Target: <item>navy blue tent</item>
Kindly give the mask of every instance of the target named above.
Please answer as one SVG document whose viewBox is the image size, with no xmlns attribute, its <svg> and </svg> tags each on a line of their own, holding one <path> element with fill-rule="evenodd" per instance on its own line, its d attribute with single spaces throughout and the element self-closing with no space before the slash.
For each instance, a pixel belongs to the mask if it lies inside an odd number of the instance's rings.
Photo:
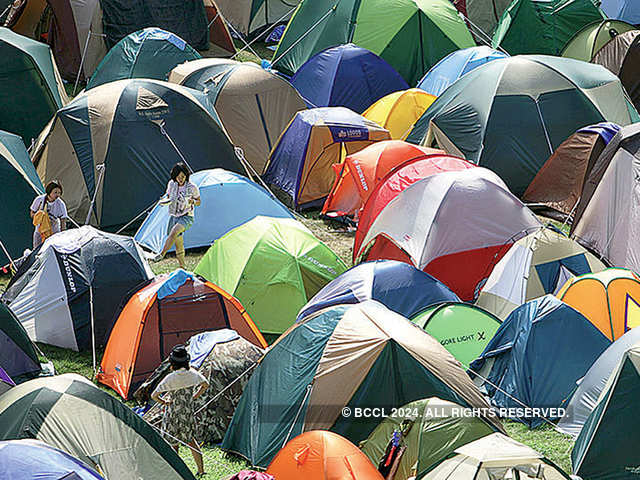
<svg viewBox="0 0 640 480">
<path fill-rule="evenodd" d="M 370 299 L 377 300 L 388 308 L 408 318 L 432 305 L 447 302 L 460 302 L 458 296 L 436 278 L 406 263 L 393 260 L 378 260 L 357 265 L 346 271 L 324 287 L 303 307 L 298 315 L 298 321 L 320 310 L 333 305 L 358 303 Z"/>
<path fill-rule="evenodd" d="M 29 337 L 25 329 L 15 315 L 4 303 L 0 303 L 0 370 L 6 373 L 11 381 L 19 383 L 38 376 L 42 370 L 39 360 L 37 349 Z M 0 376 L 1 383 L 0 392 L 10 383 L 4 376 Z"/>
<path fill-rule="evenodd" d="M 514 310 L 501 326 L 478 359 L 471 363 L 470 372 L 479 374 L 482 381 L 481 390 L 491 398 L 492 405 L 507 408 L 520 408 L 529 407 L 546 409 L 560 407 L 569 397 L 576 385 L 576 381 L 583 376 L 599 356 L 611 343 L 589 320 L 576 310 L 550 294 L 526 303 Z M 555 417 L 552 411 L 544 410 L 537 415 L 529 414 L 512 418 L 533 428 L 538 426 L 544 421 L 542 417 L 552 421 Z"/>
<path fill-rule="evenodd" d="M 409 86 L 396 70 L 383 59 L 366 49 L 352 44 L 345 44 L 321 51 L 305 62 L 291 78 L 291 82 L 308 104 L 310 108 L 332 106 L 344 106 L 356 112 L 361 113 L 378 100 L 390 93 L 400 90 L 407 90 Z"/>
</svg>

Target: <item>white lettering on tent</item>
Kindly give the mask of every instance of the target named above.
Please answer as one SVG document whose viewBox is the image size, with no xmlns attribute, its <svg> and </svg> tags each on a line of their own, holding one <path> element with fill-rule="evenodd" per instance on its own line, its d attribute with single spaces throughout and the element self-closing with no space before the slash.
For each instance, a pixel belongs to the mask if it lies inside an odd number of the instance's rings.
<svg viewBox="0 0 640 480">
<path fill-rule="evenodd" d="M 333 268 L 328 266 L 321 263 L 317 260 L 316 259 L 306 255 L 303 255 L 303 258 L 313 264 L 322 269 L 326 270 L 332 274 L 337 276 L 337 272 Z"/>
<path fill-rule="evenodd" d="M 67 276 L 69 287 L 73 293 L 76 293 L 76 288 L 71 269 L 70 264 L 67 258 L 67 255 L 62 254 L 61 257 L 63 264 L 65 272 Z"/>
<path fill-rule="evenodd" d="M 359 179 L 364 191 L 368 191 L 368 186 L 361 166 L 358 161 L 354 161 L 354 163 Z"/>
</svg>

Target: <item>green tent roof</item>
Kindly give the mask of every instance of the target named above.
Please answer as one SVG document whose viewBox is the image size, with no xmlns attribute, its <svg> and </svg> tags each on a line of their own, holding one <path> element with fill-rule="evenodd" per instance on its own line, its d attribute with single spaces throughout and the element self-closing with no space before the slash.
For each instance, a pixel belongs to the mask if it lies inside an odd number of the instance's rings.
<svg viewBox="0 0 640 480">
<path fill-rule="evenodd" d="M 625 22 L 617 20 L 605 20 L 591 23 L 575 34 L 573 38 L 566 44 L 561 53 L 563 57 L 575 59 L 590 62 L 597 52 L 607 43 L 618 35 L 635 29 L 635 27 Z"/>
</svg>

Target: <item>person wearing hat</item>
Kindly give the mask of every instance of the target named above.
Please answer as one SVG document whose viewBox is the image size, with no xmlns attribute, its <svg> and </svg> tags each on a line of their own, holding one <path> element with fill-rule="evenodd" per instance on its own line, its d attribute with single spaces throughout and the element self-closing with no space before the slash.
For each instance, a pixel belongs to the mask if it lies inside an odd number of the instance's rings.
<svg viewBox="0 0 640 480">
<path fill-rule="evenodd" d="M 184 345 L 177 345 L 172 349 L 169 359 L 171 368 L 171 372 L 160 382 L 151 395 L 153 400 L 163 405 L 165 410 L 162 420 L 161 430 L 164 437 L 178 454 L 180 443 L 187 444 L 190 448 L 198 470 L 197 476 L 205 475 L 202 454 L 196 438 L 197 429 L 194 408 L 194 400 L 204 393 L 209 385 L 207 379 L 196 370 L 190 367 L 190 356 Z"/>
</svg>

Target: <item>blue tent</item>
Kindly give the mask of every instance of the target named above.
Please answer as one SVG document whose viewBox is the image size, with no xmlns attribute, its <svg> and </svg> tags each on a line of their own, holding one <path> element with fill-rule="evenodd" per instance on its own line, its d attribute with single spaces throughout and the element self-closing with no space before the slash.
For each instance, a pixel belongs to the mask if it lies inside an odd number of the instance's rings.
<svg viewBox="0 0 640 480">
<path fill-rule="evenodd" d="M 223 169 L 201 170 L 191 175 L 190 180 L 200 188 L 201 205 L 195 208 L 195 216 L 193 226 L 184 233 L 185 249 L 209 246 L 226 233 L 259 215 L 281 218 L 294 218 L 288 209 L 270 194 L 267 190 L 243 176 Z M 165 241 L 169 217 L 167 204 L 157 203 L 134 236 L 135 241 L 156 253 L 161 251 Z"/>
<path fill-rule="evenodd" d="M 568 399 L 576 385 L 599 356 L 612 343 L 587 318 L 552 295 L 547 295 L 526 303 L 514 310 L 501 326 L 478 359 L 470 364 L 471 373 L 478 373 L 483 382 L 481 390 L 489 396 L 494 406 L 508 408 L 536 407 L 545 409 L 559 407 Z M 511 417 L 533 428 L 538 426 L 545 420 L 539 415 L 528 415 Z M 541 411 L 541 415 L 550 420 L 557 418 L 549 411 Z"/>
<path fill-rule="evenodd" d="M 50 480 L 105 480 L 100 475 L 79 460 L 60 450 L 52 447 L 41 441 L 28 439 L 3 441 L 0 442 L 0 479 L 16 479 L 20 478 L 27 479 Z"/>
<path fill-rule="evenodd" d="M 463 49 L 453 52 L 445 57 L 429 70 L 419 82 L 417 87 L 437 97 L 450 85 L 465 74 L 482 65 L 497 59 L 507 57 L 508 55 L 486 46 L 480 46 Z"/>
<path fill-rule="evenodd" d="M 291 78 L 291 82 L 310 107 L 343 106 L 361 113 L 378 100 L 390 93 L 400 90 L 407 90 L 409 86 L 396 70 L 383 59 L 366 49 L 352 44 L 345 44 L 321 51 L 305 62 Z"/>
<path fill-rule="evenodd" d="M 637 0 L 602 0 L 601 7 L 605 14 L 610 18 L 624 21 L 631 24 L 638 25 L 640 24 L 640 2 Z"/>
<path fill-rule="evenodd" d="M 357 265 L 342 274 L 324 287 L 303 307 L 298 315 L 298 321 L 320 310 L 333 305 L 358 303 L 371 299 L 376 300 L 392 310 L 408 318 L 432 305 L 447 302 L 460 302 L 459 298 L 449 288 L 432 276 L 406 263 L 393 260 L 378 260 Z"/>
</svg>

